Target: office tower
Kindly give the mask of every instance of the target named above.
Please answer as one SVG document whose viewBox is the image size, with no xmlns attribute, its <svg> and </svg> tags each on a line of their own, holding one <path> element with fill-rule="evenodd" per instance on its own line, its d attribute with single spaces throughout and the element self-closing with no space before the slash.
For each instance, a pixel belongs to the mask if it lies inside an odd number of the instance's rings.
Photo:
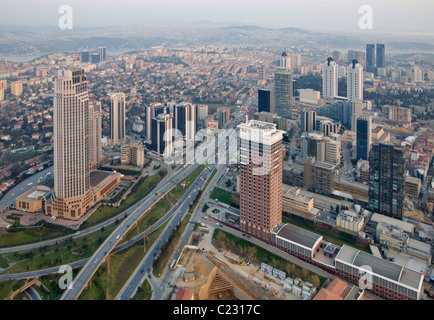
<svg viewBox="0 0 434 320">
<path fill-rule="evenodd" d="M 306 110 L 301 112 L 301 124 L 302 132 L 312 132 L 316 131 L 316 113 L 317 112 L 313 111 Z"/>
<path fill-rule="evenodd" d="M 411 81 L 415 83 L 423 82 L 423 75 L 422 70 L 419 66 L 415 65 L 413 65 L 411 71 Z"/>
<path fill-rule="evenodd" d="M 198 120 L 205 120 L 208 116 L 208 105 L 203 105 L 197 105 L 197 116 Z"/>
<path fill-rule="evenodd" d="M 197 117 L 196 106 L 190 103 L 186 104 L 186 131 L 185 136 L 186 140 L 194 140 L 195 138 L 196 133 L 197 129 Z"/>
<path fill-rule="evenodd" d="M 88 119 L 89 111 L 88 83 L 83 69 L 72 68 L 67 70 L 59 70 L 54 85 L 53 122 L 54 150 L 54 192 L 55 198 L 51 210 L 51 214 L 62 218 L 77 219 L 85 213 L 85 209 L 90 200 L 88 198 L 90 176 L 88 154 L 88 127 L 89 123 Z"/>
<path fill-rule="evenodd" d="M 364 160 L 368 160 L 371 146 L 372 142 L 371 131 L 372 133 L 372 121 L 370 116 L 363 116 L 357 119 L 356 147 L 357 149 L 357 160 L 361 159 Z"/>
<path fill-rule="evenodd" d="M 357 120 L 362 114 L 364 105 L 362 101 L 360 100 L 353 100 L 355 101 L 351 101 L 351 112 L 350 110 L 351 116 L 351 129 L 352 131 L 357 132 Z"/>
<path fill-rule="evenodd" d="M 188 140 L 194 140 L 196 132 L 196 106 L 190 103 L 180 103 L 175 106 L 174 113 L 174 128 L 179 130 L 184 137 Z"/>
<path fill-rule="evenodd" d="M 265 89 L 258 89 L 258 112 L 263 112 L 261 111 L 269 112 L 273 113 L 275 111 L 274 102 L 274 91 Z"/>
<path fill-rule="evenodd" d="M 92 53 L 91 56 L 91 63 L 95 64 L 100 62 L 100 57 L 99 53 Z"/>
<path fill-rule="evenodd" d="M 126 137 L 125 118 L 125 93 L 116 93 L 111 95 L 110 123 L 111 129 L 111 141 L 113 145 L 119 145 L 123 143 Z"/>
<path fill-rule="evenodd" d="M 383 44 L 377 44 L 376 47 L 376 67 L 379 68 L 384 68 L 385 66 L 385 45 Z"/>
<path fill-rule="evenodd" d="M 279 68 L 283 68 L 285 69 L 292 70 L 292 60 L 290 56 L 289 56 L 287 52 L 283 52 L 281 57 L 279 60 Z M 290 54 L 292 54 L 291 52 Z"/>
<path fill-rule="evenodd" d="M 366 47 L 366 68 L 367 72 L 375 73 L 375 62 L 376 61 L 375 56 L 375 45 L 373 44 L 367 44 Z"/>
<path fill-rule="evenodd" d="M 162 103 L 155 103 L 157 104 L 153 104 L 153 117 L 157 117 L 159 114 L 163 114 L 165 113 L 170 114 L 167 107 L 166 106 L 161 104 Z"/>
<path fill-rule="evenodd" d="M 218 122 L 218 126 L 220 129 L 225 127 L 225 126 L 230 120 L 230 108 L 228 107 L 218 107 L 217 110 Z"/>
<path fill-rule="evenodd" d="M 336 169 L 336 165 L 324 162 L 316 161 L 311 167 L 311 176 L 312 182 L 311 191 L 327 196 L 331 196 L 334 190 L 334 176 Z"/>
<path fill-rule="evenodd" d="M 145 136 L 146 140 L 151 140 L 151 134 L 152 130 L 151 129 L 152 125 L 153 111 L 153 107 L 152 105 L 149 105 L 145 106 Z"/>
<path fill-rule="evenodd" d="M 402 148 L 397 147 L 392 144 L 381 143 L 379 144 L 373 144 L 369 156 L 369 201 L 368 203 L 370 210 L 382 214 L 398 219 L 402 219 L 403 215 L 405 180 L 404 171 L 405 167 L 404 152 Z"/>
<path fill-rule="evenodd" d="M 14 81 L 16 82 L 11 82 L 11 94 L 15 96 L 21 96 L 21 95 L 23 91 L 22 87 L 22 83 L 19 81 Z"/>
<path fill-rule="evenodd" d="M 347 98 L 350 100 L 363 100 L 363 67 L 359 64 L 357 60 L 353 60 L 351 64 L 347 67 Z"/>
<path fill-rule="evenodd" d="M 152 123 L 151 144 L 150 149 L 157 153 L 157 155 L 162 156 L 169 156 L 172 152 L 172 139 L 173 119 L 171 115 L 164 113 L 163 114 L 159 114 L 154 118 L 152 119 Z"/>
<path fill-rule="evenodd" d="M 102 144 L 101 146 L 102 131 L 101 106 L 100 102 L 97 102 L 94 96 L 89 96 L 89 113 L 88 117 L 89 121 L 89 132 L 88 136 L 89 140 L 88 146 L 89 162 L 89 167 L 92 169 L 96 169 L 102 159 Z"/>
<path fill-rule="evenodd" d="M 276 129 L 276 125 L 264 122 L 254 120 L 250 120 L 249 122 L 239 125 L 240 149 L 240 229 L 244 232 L 268 242 L 271 240 L 271 232 L 281 223 L 282 217 L 282 165 L 283 161 L 282 134 L 285 132 Z"/>
<path fill-rule="evenodd" d="M 257 67 L 259 68 L 257 69 L 258 73 L 258 85 L 264 85 L 266 82 L 266 71 L 265 66 L 262 65 Z"/>
<path fill-rule="evenodd" d="M 301 55 L 299 54 L 295 54 L 294 57 L 293 62 L 294 60 L 293 67 L 293 71 L 296 72 L 300 72 L 301 70 Z"/>
<path fill-rule="evenodd" d="M 106 47 L 99 47 L 97 48 L 97 52 L 99 55 L 99 61 L 101 62 L 106 61 Z"/>
<path fill-rule="evenodd" d="M 88 63 L 90 58 L 89 51 L 85 50 L 86 51 L 82 51 L 81 56 L 81 61 L 86 63 L 87 61 Z"/>
<path fill-rule="evenodd" d="M 168 114 L 172 115 L 173 118 L 175 114 L 175 108 L 177 104 L 174 102 L 166 102 L 165 105 L 166 107 L 165 112 Z"/>
<path fill-rule="evenodd" d="M 339 134 L 338 137 L 324 137 L 324 142 L 325 156 L 324 158 L 326 163 L 334 165 L 338 165 L 340 164 L 341 150 L 341 142 L 339 139 Z"/>
<path fill-rule="evenodd" d="M 324 98 L 333 98 L 338 96 L 338 66 L 333 58 L 329 57 L 322 67 L 322 93 Z"/>
<path fill-rule="evenodd" d="M 274 93 L 275 101 L 274 105 L 275 107 L 275 111 L 279 116 L 287 118 L 292 118 L 292 108 L 293 104 L 292 101 L 293 89 L 292 72 L 286 69 L 278 69 L 275 73 Z"/>
</svg>

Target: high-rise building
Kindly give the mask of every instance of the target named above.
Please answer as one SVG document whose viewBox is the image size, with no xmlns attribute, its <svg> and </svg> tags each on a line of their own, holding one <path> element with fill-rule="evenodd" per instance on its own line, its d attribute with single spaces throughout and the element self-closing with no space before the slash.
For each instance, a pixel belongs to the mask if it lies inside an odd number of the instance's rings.
<svg viewBox="0 0 434 320">
<path fill-rule="evenodd" d="M 285 132 L 276 129 L 276 125 L 264 122 L 254 120 L 250 120 L 249 122 L 239 125 L 240 149 L 240 229 L 244 232 L 268 242 L 271 240 L 271 232 L 281 223 L 282 217 L 282 165 L 283 161 L 282 134 Z"/>
<path fill-rule="evenodd" d="M 376 61 L 375 56 L 375 45 L 373 44 L 367 44 L 366 47 L 366 68 L 367 72 L 375 73 L 375 64 Z"/>
<path fill-rule="evenodd" d="M 208 116 L 208 105 L 200 104 L 202 105 L 197 105 L 197 116 L 198 120 L 202 120 L 201 121 L 205 120 Z"/>
<path fill-rule="evenodd" d="M 417 65 L 413 65 L 411 71 L 411 81 L 415 83 L 422 82 L 424 81 L 423 77 L 423 73 L 421 67 Z"/>
<path fill-rule="evenodd" d="M 370 116 L 363 116 L 359 118 L 358 117 L 357 122 L 356 142 L 357 154 L 357 160 L 361 159 L 364 160 L 368 160 L 371 146 L 372 142 L 371 131 L 372 133 L 372 121 Z"/>
<path fill-rule="evenodd" d="M 85 50 L 83 52 L 82 50 L 81 57 L 81 61 L 86 63 L 90 61 L 90 56 L 89 51 Z"/>
<path fill-rule="evenodd" d="M 306 110 L 301 112 L 301 122 L 302 132 L 312 132 L 316 131 L 316 113 L 317 112 L 313 111 Z"/>
<path fill-rule="evenodd" d="M 145 136 L 146 140 L 151 140 L 151 134 L 152 130 L 151 129 L 152 125 L 153 111 L 153 106 L 151 105 L 146 105 L 145 108 Z"/>
<path fill-rule="evenodd" d="M 100 61 L 100 57 L 99 53 L 92 53 L 90 57 L 91 61 L 91 63 L 96 64 L 100 62 L 101 60 Z"/>
<path fill-rule="evenodd" d="M 97 52 L 99 55 L 99 61 L 101 62 L 106 61 L 106 47 L 99 47 L 97 48 Z"/>
<path fill-rule="evenodd" d="M 102 159 L 102 146 L 101 142 L 102 134 L 101 104 L 96 100 L 94 96 L 89 96 L 89 116 L 88 114 L 89 122 L 89 135 L 88 133 L 89 141 L 88 147 L 89 159 L 89 167 L 94 170 L 100 163 Z"/>
<path fill-rule="evenodd" d="M 20 81 L 15 81 L 11 83 L 11 94 L 15 96 L 21 96 L 21 95 L 23 91 L 22 86 L 22 82 Z"/>
<path fill-rule="evenodd" d="M 347 98 L 350 100 L 363 100 L 363 67 L 359 64 L 357 60 L 353 60 L 351 64 L 347 67 Z"/>
<path fill-rule="evenodd" d="M 88 82 L 83 70 L 81 69 L 72 68 L 67 70 L 59 70 L 54 85 L 53 124 L 54 142 L 54 191 L 55 199 L 50 213 L 61 218 L 73 219 L 77 219 L 85 213 L 85 209 L 91 201 L 89 185 L 90 173 L 88 153 L 89 110 Z"/>
<path fill-rule="evenodd" d="M 266 82 L 266 71 L 265 66 L 261 65 L 260 67 L 259 65 L 257 69 L 258 73 L 258 85 L 264 85 Z"/>
<path fill-rule="evenodd" d="M 174 127 L 179 130 L 186 140 L 194 140 L 196 132 L 196 106 L 190 103 L 181 103 L 175 105 L 174 114 Z"/>
<path fill-rule="evenodd" d="M 324 98 L 333 98 L 338 96 L 338 66 L 333 58 L 329 57 L 322 67 L 322 93 Z"/>
<path fill-rule="evenodd" d="M 385 66 L 385 45 L 383 44 L 377 44 L 376 47 L 376 67 L 379 68 L 384 68 Z"/>
<path fill-rule="evenodd" d="M 152 123 L 151 144 L 150 149 L 157 153 L 157 155 L 163 156 L 169 156 L 172 152 L 173 147 L 172 144 L 172 139 L 173 119 L 171 115 L 164 113 L 163 114 L 159 114 L 154 118 L 152 119 Z"/>
<path fill-rule="evenodd" d="M 367 44 L 366 47 L 366 68 L 367 72 L 375 73 L 375 64 L 376 61 L 375 56 L 375 45 L 373 44 Z"/>
<path fill-rule="evenodd" d="M 404 171 L 405 167 L 404 150 L 389 143 L 381 143 L 379 144 L 373 144 L 369 156 L 369 201 L 368 203 L 370 210 L 382 214 L 398 219 L 403 219 L 405 180 Z"/>
<path fill-rule="evenodd" d="M 111 129 L 111 141 L 113 145 L 119 145 L 123 143 L 126 137 L 125 118 L 125 93 L 116 93 L 111 95 L 110 123 Z"/>
<path fill-rule="evenodd" d="M 262 89 L 258 89 L 258 112 L 262 112 L 263 111 L 268 112 L 272 112 L 272 114 L 275 110 L 274 103 L 274 93 L 272 90 Z"/>
<path fill-rule="evenodd" d="M 275 72 L 274 94 L 275 102 L 274 104 L 275 108 L 275 112 L 280 116 L 286 118 L 292 118 L 292 110 L 293 104 L 292 100 L 293 90 L 293 80 L 292 73 L 289 69 L 285 69 L 281 68 Z"/>
<path fill-rule="evenodd" d="M 282 55 L 279 60 L 279 68 L 283 68 L 285 69 L 292 70 L 292 60 L 290 55 L 288 55 L 288 52 L 283 52 Z M 291 53 L 290 53 L 291 55 L 293 54 Z"/>
<path fill-rule="evenodd" d="M 220 129 L 225 127 L 224 126 L 230 121 L 230 108 L 226 107 L 218 107 L 217 110 L 218 121 L 218 125 Z"/>
</svg>

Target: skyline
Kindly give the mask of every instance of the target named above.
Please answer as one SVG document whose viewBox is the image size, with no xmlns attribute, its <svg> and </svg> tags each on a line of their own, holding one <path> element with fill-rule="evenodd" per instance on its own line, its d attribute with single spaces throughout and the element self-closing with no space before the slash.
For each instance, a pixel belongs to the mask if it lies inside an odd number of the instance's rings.
<svg viewBox="0 0 434 320">
<path fill-rule="evenodd" d="M 406 0 L 396 1 L 389 0 L 371 1 L 354 0 L 350 2 L 342 0 L 333 0 L 329 1 L 311 0 L 306 1 L 296 0 L 290 3 L 280 0 L 274 0 L 263 3 L 256 1 L 249 1 L 247 7 L 245 0 L 226 1 L 207 0 L 209 1 L 185 0 L 179 5 L 179 1 L 169 0 L 158 1 L 150 0 L 145 1 L 129 0 L 124 1 L 120 4 L 96 1 L 91 5 L 81 0 L 68 4 L 53 0 L 39 1 L 37 4 L 27 0 L 18 2 L 10 1 L 3 2 L 3 6 L 7 6 L 7 10 L 0 10 L 0 18 L 3 25 L 28 26 L 56 26 L 61 15 L 57 12 L 62 5 L 69 5 L 73 11 L 73 24 L 76 29 L 84 28 L 126 26 L 167 26 L 180 24 L 199 25 L 204 23 L 218 25 L 253 25 L 268 28 L 299 28 L 309 30 L 334 30 L 350 32 L 368 32 L 372 33 L 385 32 L 413 32 L 432 35 L 434 24 L 430 16 L 431 10 L 422 9 L 434 6 L 431 1 L 425 0 L 410 1 Z M 373 13 L 373 29 L 367 30 L 360 30 L 358 24 L 362 15 L 359 11 L 360 6 L 371 5 Z"/>
</svg>

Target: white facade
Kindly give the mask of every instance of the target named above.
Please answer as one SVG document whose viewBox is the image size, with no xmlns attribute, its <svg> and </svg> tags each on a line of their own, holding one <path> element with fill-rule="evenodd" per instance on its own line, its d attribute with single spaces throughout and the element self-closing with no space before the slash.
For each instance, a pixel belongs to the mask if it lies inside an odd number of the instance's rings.
<svg viewBox="0 0 434 320">
<path fill-rule="evenodd" d="M 322 69 L 322 93 L 324 98 L 333 98 L 338 96 L 338 66 L 332 58 L 328 58 L 328 60 L 323 64 Z"/>
<path fill-rule="evenodd" d="M 347 98 L 350 100 L 363 100 L 363 66 L 356 61 L 358 60 L 354 60 L 353 63 L 348 66 L 347 71 Z"/>
<path fill-rule="evenodd" d="M 89 188 L 89 184 L 90 174 L 87 154 L 88 142 L 87 136 L 88 130 L 88 105 L 89 101 L 88 94 L 88 83 L 83 71 L 79 69 L 70 69 L 68 70 L 60 70 L 54 84 L 53 124 L 54 138 L 54 189 L 56 197 L 67 199 L 71 199 L 83 197 Z"/>
<path fill-rule="evenodd" d="M 111 95 L 111 107 L 110 114 L 111 136 L 112 144 L 117 145 L 122 144 L 126 137 L 125 118 L 125 93 L 116 93 Z"/>
</svg>

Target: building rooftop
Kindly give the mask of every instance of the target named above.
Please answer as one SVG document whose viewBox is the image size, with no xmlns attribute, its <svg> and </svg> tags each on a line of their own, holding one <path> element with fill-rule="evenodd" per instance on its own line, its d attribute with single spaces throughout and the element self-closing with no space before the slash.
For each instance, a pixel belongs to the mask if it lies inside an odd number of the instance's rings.
<svg viewBox="0 0 434 320">
<path fill-rule="evenodd" d="M 276 233 L 278 237 L 280 237 L 301 245 L 308 248 L 313 249 L 317 242 L 322 240 L 322 236 L 319 235 L 293 225 L 285 224 L 280 227 Z"/>
<path fill-rule="evenodd" d="M 415 227 L 413 224 L 396 219 L 380 214 L 376 213 L 375 213 L 371 216 L 371 221 L 374 222 L 378 223 L 383 222 L 383 223 L 399 227 L 400 228 L 404 231 L 410 234 L 414 234 Z"/>
<path fill-rule="evenodd" d="M 389 279 L 412 288 L 418 290 L 423 279 L 423 275 L 414 271 L 391 262 L 351 247 L 344 245 L 336 257 L 336 259 L 344 262 L 348 264 L 356 266 L 360 268 L 364 266 L 371 268 L 373 274 Z"/>
</svg>

